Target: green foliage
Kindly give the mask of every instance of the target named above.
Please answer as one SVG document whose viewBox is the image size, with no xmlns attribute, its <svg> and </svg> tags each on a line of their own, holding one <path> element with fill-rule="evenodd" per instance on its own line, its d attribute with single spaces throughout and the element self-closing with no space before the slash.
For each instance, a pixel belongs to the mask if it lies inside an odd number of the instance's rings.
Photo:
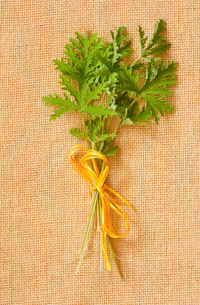
<svg viewBox="0 0 200 305">
<path fill-rule="evenodd" d="M 82 139 L 89 140 L 89 138 L 86 132 L 87 131 L 81 130 L 80 130 L 77 128 L 72 128 L 71 127 L 70 132 L 73 137 L 77 137 Z"/>
<path fill-rule="evenodd" d="M 113 116 L 117 113 L 113 110 L 108 108 L 105 108 L 101 105 L 97 106 L 99 105 L 94 104 L 89 106 L 85 109 L 85 111 L 84 112 L 88 114 L 91 118 L 91 119 L 95 119 L 96 115 L 98 117 L 102 117 L 107 118 L 109 116 Z"/>
<path fill-rule="evenodd" d="M 68 96 L 65 96 L 65 99 L 64 99 L 57 94 L 55 94 L 55 98 L 53 95 L 48 95 L 50 96 L 43 97 L 43 101 L 45 102 L 47 106 L 55 106 L 56 109 L 55 109 L 53 114 L 50 117 L 51 120 L 55 120 L 56 118 L 61 116 L 63 114 L 67 112 L 74 111 L 72 110 L 77 111 L 77 106 L 72 102 L 71 101 Z"/>
<path fill-rule="evenodd" d="M 163 61 L 156 61 L 152 58 L 146 64 L 145 78 L 143 82 L 139 89 L 135 86 L 135 91 L 129 91 L 129 96 L 123 96 L 122 102 L 127 101 L 116 108 L 116 112 L 123 118 L 123 124 L 145 123 L 149 122 L 152 117 L 158 125 L 159 119 L 159 113 L 162 117 L 166 112 L 167 114 L 173 111 L 173 108 L 168 98 L 172 94 L 171 87 L 175 84 L 176 80 L 176 76 L 175 72 L 177 68 L 177 64 L 173 62 L 165 64 Z M 139 108 L 139 104 L 144 106 L 140 107 Z M 124 112 L 121 112 L 123 108 Z M 134 89 L 134 86 L 131 87 Z"/>
<path fill-rule="evenodd" d="M 119 72 L 120 82 L 120 91 L 123 93 L 127 93 L 125 92 L 131 93 L 135 93 L 139 91 L 139 78 L 142 76 L 136 71 L 135 73 L 134 69 L 130 66 L 127 66 L 123 64 L 122 64 L 120 68 L 121 68 Z M 134 73 L 132 72 L 134 71 Z"/>
<path fill-rule="evenodd" d="M 119 148 L 112 143 L 117 135 L 119 128 L 124 125 L 147 124 L 154 120 L 157 125 L 160 117 L 173 111 L 169 98 L 172 94 L 172 87 L 176 81 L 176 75 L 177 63 L 173 62 L 164 63 L 162 56 L 170 46 L 166 39 L 163 35 L 166 25 L 165 21 L 159 20 L 155 25 L 152 36 L 149 40 L 141 26 L 138 27 L 141 49 L 140 55 L 135 61 L 127 63 L 127 57 L 133 54 L 130 41 L 125 27 L 121 27 L 110 32 L 111 36 L 111 41 L 107 42 L 96 34 L 89 35 L 87 31 L 82 35 L 76 31 L 74 38 L 70 38 L 65 47 L 64 55 L 60 60 L 54 59 L 55 69 L 59 71 L 60 84 L 63 92 L 63 96 L 56 94 L 43 97 L 43 100 L 47 106 L 53 107 L 53 112 L 50 116 L 50 120 L 54 120 L 69 112 L 75 112 L 79 113 L 83 125 L 80 129 L 75 127 L 70 129 L 70 134 L 74 137 L 85 140 L 89 149 L 94 149 L 102 153 L 106 156 L 115 156 Z M 101 217 L 102 200 L 97 190 L 94 190 L 92 198 L 92 207 L 82 247 L 80 253 L 80 259 L 77 270 L 79 269 L 82 260 L 87 246 L 90 229 L 95 210 L 97 223 Z M 114 259 L 114 262 L 118 271 L 121 276 L 111 243 L 107 235 L 108 245 Z M 113 122 L 113 117 L 117 117 L 119 124 L 115 131 Z M 103 162 L 98 159 L 97 165 L 101 171 Z"/>
<path fill-rule="evenodd" d="M 123 26 L 116 29 L 115 30 L 116 33 L 114 33 L 113 31 L 109 32 L 111 33 L 112 41 L 111 45 L 112 47 L 112 54 L 113 52 L 112 59 L 112 63 L 115 67 L 120 61 L 122 61 L 125 56 L 128 56 L 132 54 L 132 48 L 130 48 L 131 42 L 132 41 L 128 40 L 128 35 L 126 32 L 126 28 Z"/>
<path fill-rule="evenodd" d="M 110 32 L 111 36 L 111 41 L 107 42 L 96 34 L 89 35 L 87 31 L 82 35 L 76 31 L 75 37 L 69 39 L 69 43 L 65 45 L 64 55 L 60 60 L 54 59 L 55 69 L 59 71 L 60 82 L 63 93 L 63 97 L 57 94 L 45 96 L 43 99 L 47 106 L 53 107 L 54 111 L 50 118 L 54 120 L 64 114 L 73 111 L 80 113 L 83 123 L 83 129 L 73 128 L 69 131 L 73 136 L 84 139 L 91 145 L 91 147 L 103 152 L 106 156 L 111 156 L 117 154 L 118 148 L 112 144 L 113 140 L 116 136 L 116 132 L 109 131 L 112 126 L 112 117 L 117 115 L 120 121 L 119 127 L 123 125 L 144 124 L 148 124 L 154 119 L 157 125 L 160 117 L 173 111 L 169 98 L 172 94 L 172 87 L 176 81 L 176 75 L 177 63 L 173 62 L 164 63 L 162 56 L 170 46 L 162 32 L 166 29 L 166 22 L 160 19 L 155 25 L 153 33 L 149 40 L 141 26 L 138 27 L 141 49 L 140 56 L 135 61 L 127 63 L 124 59 L 133 54 L 130 41 L 125 27 L 120 27 Z"/>
<path fill-rule="evenodd" d="M 168 43 L 166 39 L 162 34 L 165 29 L 166 25 L 166 23 L 164 20 L 160 19 L 155 25 L 153 34 L 148 44 L 146 45 L 148 38 L 140 25 L 138 28 L 139 36 L 140 37 L 141 51 L 141 57 L 145 58 L 148 56 L 152 55 L 159 56 L 162 54 L 166 53 L 166 50 L 170 47 L 170 43 Z"/>
<path fill-rule="evenodd" d="M 171 106 L 170 102 L 167 98 L 172 94 L 170 87 L 174 84 L 176 80 L 176 76 L 175 72 L 177 67 L 177 64 L 173 62 L 169 63 L 166 65 L 161 61 L 155 65 L 152 59 L 147 66 L 146 75 L 146 79 L 144 84 L 140 91 L 138 96 L 145 100 L 146 105 L 146 109 L 151 112 L 151 113 L 157 124 L 159 120 L 158 112 L 162 117 L 165 113 L 169 113 L 173 111 L 173 107 Z"/>
<path fill-rule="evenodd" d="M 103 151 L 103 154 L 108 157 L 111 156 L 116 156 L 117 152 L 118 152 L 119 148 L 118 146 L 114 146 L 110 148 L 108 148 L 108 149 Z"/>
</svg>

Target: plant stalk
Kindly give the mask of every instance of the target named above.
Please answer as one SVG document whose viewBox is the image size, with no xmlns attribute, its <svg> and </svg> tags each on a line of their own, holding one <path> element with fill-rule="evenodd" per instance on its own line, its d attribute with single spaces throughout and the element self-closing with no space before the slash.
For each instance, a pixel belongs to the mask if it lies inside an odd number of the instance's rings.
<svg viewBox="0 0 200 305">
<path fill-rule="evenodd" d="M 107 238 L 108 246 L 111 252 L 115 266 L 117 271 L 120 278 L 123 279 L 122 275 L 120 271 L 118 263 L 113 249 L 109 236 L 107 234 Z"/>
<path fill-rule="evenodd" d="M 76 273 L 78 273 L 81 264 L 87 247 L 91 226 L 93 219 L 95 209 L 98 197 L 99 196 L 98 191 L 94 191 L 92 195 L 92 201 L 91 203 L 92 205 L 89 218 L 86 229 L 82 245 L 80 252 L 80 259 L 77 268 Z"/>
</svg>

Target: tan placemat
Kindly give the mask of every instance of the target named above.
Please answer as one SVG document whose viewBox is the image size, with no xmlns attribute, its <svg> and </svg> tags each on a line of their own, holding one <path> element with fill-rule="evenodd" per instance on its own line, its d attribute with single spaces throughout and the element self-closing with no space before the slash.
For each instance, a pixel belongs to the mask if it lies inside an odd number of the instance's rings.
<svg viewBox="0 0 200 305">
<path fill-rule="evenodd" d="M 1 82 L 3 86 L 1 97 L 1 263 L 1 283 L 0 304 L 31 305 L 59 304 L 138 305 L 154 304 L 175 305 L 200 305 L 199 277 L 200 273 L 199 182 L 199 159 L 200 67 L 200 1 L 192 0 L 150 0 L 71 1 L 57 0 L 2 0 L 1 5 Z M 178 81 L 172 100 L 176 110 L 174 114 L 162 119 L 159 126 L 153 125 L 122 129 L 118 143 L 121 148 L 118 157 L 112 159 L 109 180 L 110 185 L 127 198 L 134 205 L 137 212 L 136 216 L 127 210 L 132 230 L 126 239 L 115 242 L 115 247 L 121 260 L 121 267 L 126 279 L 121 283 L 113 267 L 113 273 L 99 271 L 99 240 L 95 236 L 90 243 L 90 250 L 78 275 L 73 274 L 76 266 L 72 261 L 79 248 L 89 210 L 89 197 L 87 188 L 81 179 L 73 169 L 68 158 L 70 147 L 77 142 L 70 137 L 68 131 L 71 126 L 79 126 L 79 118 L 69 114 L 54 122 L 49 122 L 49 110 L 41 101 L 41 97 L 47 94 L 61 91 L 58 82 L 58 73 L 54 71 L 52 59 L 61 57 L 64 45 L 75 31 L 83 32 L 85 28 L 108 37 L 110 29 L 122 25 L 127 26 L 137 56 L 139 49 L 137 27 L 140 23 L 148 33 L 152 32 L 154 24 L 160 17 L 167 21 L 167 36 L 172 45 L 169 58 L 179 62 Z"/>
</svg>

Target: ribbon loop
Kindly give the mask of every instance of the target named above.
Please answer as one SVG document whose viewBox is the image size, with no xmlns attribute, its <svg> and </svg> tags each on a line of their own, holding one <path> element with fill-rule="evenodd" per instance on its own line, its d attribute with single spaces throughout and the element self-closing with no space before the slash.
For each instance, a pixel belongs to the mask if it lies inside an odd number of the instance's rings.
<svg viewBox="0 0 200 305">
<path fill-rule="evenodd" d="M 89 183 L 90 187 L 90 192 L 97 190 L 99 194 L 101 201 L 101 220 L 102 242 L 102 247 L 105 259 L 105 265 L 107 270 L 111 270 L 110 262 L 108 257 L 107 244 L 107 235 L 112 238 L 120 238 L 127 235 L 129 231 L 129 225 L 126 214 L 124 210 L 121 206 L 122 204 L 128 206 L 135 212 L 133 208 L 130 203 L 126 200 L 119 194 L 111 188 L 104 183 L 108 175 L 109 170 L 109 166 L 107 157 L 98 151 L 86 149 L 83 145 L 76 145 L 72 147 L 70 154 L 70 159 L 73 166 L 80 175 Z M 125 231 L 121 234 L 116 234 L 112 224 L 111 217 L 109 211 L 111 209 L 123 219 L 125 223 Z M 84 155 L 77 162 L 73 155 L 79 150 L 84 151 Z M 96 160 L 102 160 L 101 171 L 99 172 Z"/>
</svg>

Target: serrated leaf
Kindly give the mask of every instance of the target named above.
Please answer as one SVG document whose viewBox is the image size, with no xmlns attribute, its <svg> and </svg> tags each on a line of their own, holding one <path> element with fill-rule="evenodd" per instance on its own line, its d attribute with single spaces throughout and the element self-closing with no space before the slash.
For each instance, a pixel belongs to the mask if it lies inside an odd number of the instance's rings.
<svg viewBox="0 0 200 305">
<path fill-rule="evenodd" d="M 65 99 L 61 97 L 57 94 L 54 96 L 50 94 L 49 96 L 46 96 L 42 98 L 42 99 L 48 107 L 49 106 L 53 106 L 56 108 L 53 113 L 53 114 L 50 115 L 50 120 L 54 120 L 64 114 L 71 111 L 76 111 L 78 110 L 76 105 L 72 102 L 71 101 L 67 95 L 65 95 Z"/>
<path fill-rule="evenodd" d="M 99 118 L 95 118 L 95 120 L 91 121 L 92 120 L 87 120 L 85 123 L 86 126 L 88 130 L 90 138 L 91 138 L 93 142 L 96 142 L 97 137 L 102 133 L 102 130 L 104 130 L 104 119 Z"/>
<path fill-rule="evenodd" d="M 77 104 L 80 105 L 80 100 L 78 91 L 76 90 L 71 81 L 68 80 L 67 77 L 66 77 L 62 75 L 60 75 L 60 78 L 63 80 L 60 82 L 63 86 L 62 89 L 68 91 L 71 95 L 72 96 L 73 96 Z"/>
<path fill-rule="evenodd" d="M 164 113 L 169 113 L 173 111 L 173 107 L 171 106 L 169 101 L 165 99 L 173 92 L 169 89 L 173 86 L 176 81 L 176 76 L 175 72 L 177 67 L 177 64 L 173 62 L 169 63 L 166 66 L 162 61 L 154 66 L 153 58 L 148 64 L 146 74 L 146 80 L 144 86 L 140 89 L 139 97 L 144 99 L 147 109 L 151 112 L 157 124 L 159 120 L 159 112 L 163 117 Z"/>
<path fill-rule="evenodd" d="M 95 119 L 95 117 L 103 117 L 107 118 L 108 116 L 112 116 L 116 115 L 116 112 L 108 108 L 105 108 L 101 105 L 98 106 L 96 104 L 90 105 L 88 107 L 81 111 L 88 114 L 91 118 L 91 119 Z"/>
<path fill-rule="evenodd" d="M 87 134 L 84 130 L 80 130 L 77 128 L 71 128 L 70 131 L 70 133 L 72 136 L 84 139 L 87 139 L 88 141 L 89 138 Z"/>
<path fill-rule="evenodd" d="M 99 135 L 96 139 L 96 142 L 104 141 L 108 139 L 116 137 L 116 134 L 115 133 L 107 134 L 106 133 L 104 134 Z"/>
<path fill-rule="evenodd" d="M 108 157 L 111 156 L 116 156 L 117 152 L 118 152 L 119 148 L 118 146 L 113 146 L 115 147 L 112 147 L 108 149 L 105 151 L 103 151 L 103 154 Z"/>
<path fill-rule="evenodd" d="M 148 108 L 149 106 L 152 111 L 152 108 L 156 108 L 159 112 L 161 115 L 162 117 L 164 114 L 164 112 L 169 113 L 173 111 L 173 108 L 171 104 L 170 106 L 170 102 L 166 100 L 162 100 L 159 96 L 158 98 L 154 97 L 154 98 L 150 96 L 145 96 L 145 100 Z"/>
<path fill-rule="evenodd" d="M 145 32 L 143 30 L 141 26 L 139 26 L 138 29 L 140 39 L 141 49 L 141 53 L 142 53 L 145 47 L 146 43 L 146 42 L 148 38 L 149 37 L 145 36 Z"/>
<path fill-rule="evenodd" d="M 61 108 L 57 110 L 54 110 L 53 114 L 50 115 L 50 120 L 56 120 L 56 118 L 58 118 L 62 116 L 64 114 L 70 112 L 70 110 L 69 109 Z"/>
<path fill-rule="evenodd" d="M 143 107 L 143 109 L 132 118 L 132 122 L 134 123 L 145 124 L 149 123 L 151 118 L 152 118 L 152 114 L 147 108 Z"/>
<path fill-rule="evenodd" d="M 57 59 L 53 60 L 55 66 L 56 66 L 55 70 L 60 70 L 60 72 L 62 72 L 64 74 L 68 74 L 68 70 L 67 65 L 65 62 L 64 58 L 60 58 L 62 59 L 60 60 Z"/>
<path fill-rule="evenodd" d="M 76 111 L 77 110 L 77 106 L 72 102 L 71 101 L 67 95 L 65 95 L 65 99 L 64 99 L 56 93 L 55 96 L 54 96 L 50 94 L 49 96 L 46 96 L 41 99 L 47 104 L 45 105 L 51 106 L 55 106 L 67 108 L 67 109 Z"/>
<path fill-rule="evenodd" d="M 136 72 L 133 73 L 133 69 L 131 66 L 127 66 L 123 64 L 121 64 L 120 71 L 120 90 L 123 92 L 133 92 L 137 93 L 139 89 L 139 85 L 138 80 L 139 82 L 140 75 Z"/>
<path fill-rule="evenodd" d="M 111 34 L 113 45 L 113 56 L 112 60 L 113 64 L 114 64 L 120 61 L 126 56 L 131 55 L 132 51 L 132 48 L 130 48 L 131 42 L 132 41 L 128 40 L 128 35 L 126 32 L 126 27 L 122 26 L 117 29 L 115 29 L 115 34 L 112 30 L 111 33 Z"/>
<path fill-rule="evenodd" d="M 81 110 L 85 108 L 85 106 L 86 106 L 92 101 L 93 101 L 97 100 L 102 93 L 106 88 L 106 86 L 102 84 L 98 84 L 97 86 L 93 86 L 91 90 L 89 87 L 85 86 L 86 90 L 83 96 L 83 93 L 82 96 L 82 101 L 81 106 L 82 104 Z"/>
<path fill-rule="evenodd" d="M 160 42 L 165 42 L 166 40 L 167 39 L 160 34 L 166 29 L 166 22 L 164 20 L 160 19 L 155 25 L 153 34 L 151 39 L 147 47 L 147 50 L 149 47 L 149 49 L 154 45 L 159 43 Z"/>
<path fill-rule="evenodd" d="M 141 46 L 141 57 L 145 58 L 146 57 L 151 56 L 149 55 L 159 56 L 162 54 L 166 53 L 166 50 L 170 47 L 170 43 L 168 43 L 166 39 L 162 34 L 166 27 L 166 23 L 164 20 L 160 19 L 155 25 L 153 34 L 147 46 L 145 47 L 147 39 L 147 35 L 145 38 L 145 34 L 141 27 L 139 27 L 139 31 Z"/>
</svg>

